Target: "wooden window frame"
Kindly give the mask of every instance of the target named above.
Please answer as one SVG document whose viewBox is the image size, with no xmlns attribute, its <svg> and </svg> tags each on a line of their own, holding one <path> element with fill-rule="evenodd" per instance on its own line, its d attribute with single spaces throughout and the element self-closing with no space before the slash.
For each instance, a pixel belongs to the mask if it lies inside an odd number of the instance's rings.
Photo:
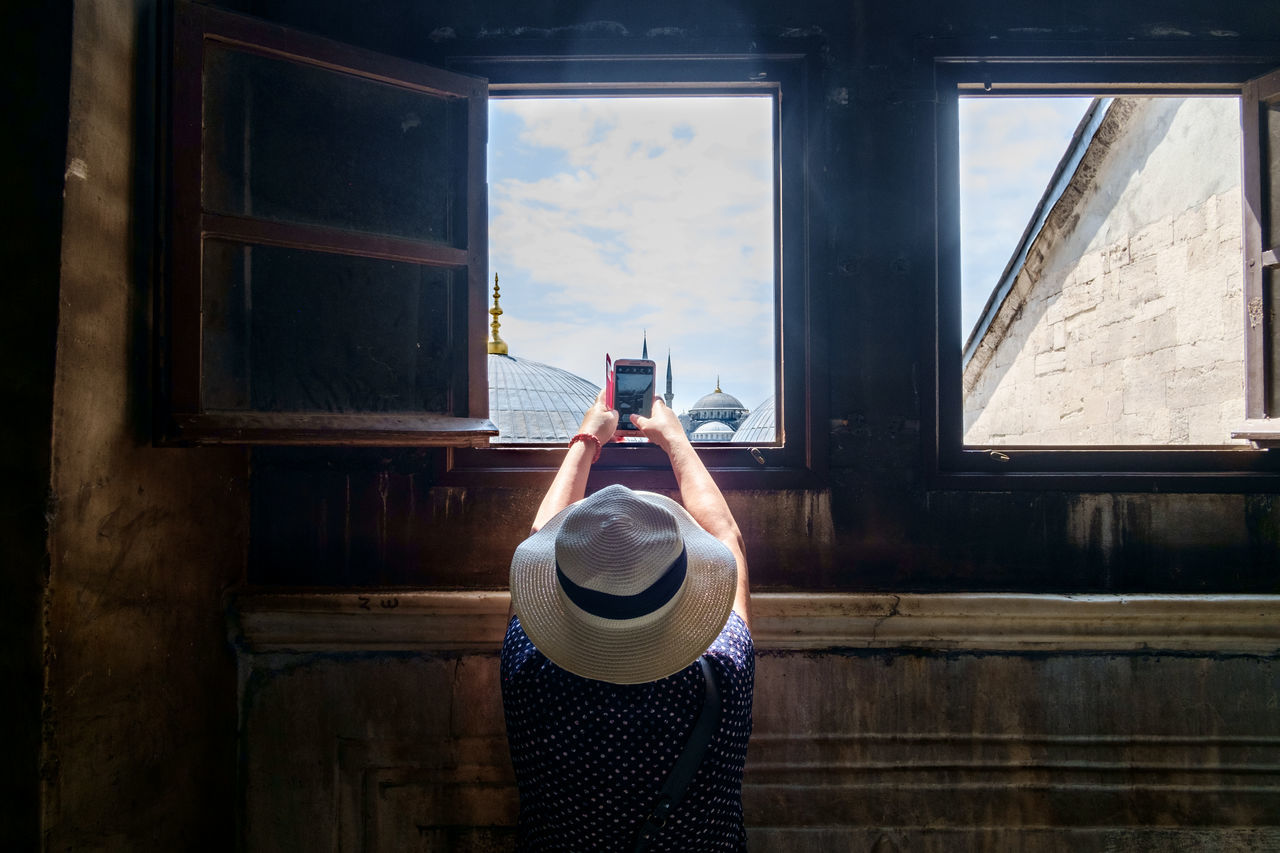
<svg viewBox="0 0 1280 853">
<path fill-rule="evenodd" d="M 810 104 L 815 101 L 812 58 L 804 53 L 741 54 L 721 52 L 710 46 L 706 53 L 676 56 L 549 53 L 538 55 L 458 57 L 450 66 L 488 79 L 491 94 L 507 97 L 604 94 L 655 95 L 773 94 L 778 104 L 775 121 L 778 159 L 775 202 L 777 245 L 775 253 L 775 289 L 778 328 L 775 355 L 779 442 L 757 447 L 724 444 L 699 446 L 699 454 L 723 488 L 820 488 L 826 472 L 826 372 L 823 342 L 817 319 L 822 316 L 810 285 L 809 253 L 808 150 L 813 134 Z M 543 483 L 558 466 L 565 452 L 561 446 L 494 445 L 482 448 L 452 448 L 443 453 L 436 473 L 440 483 L 470 485 L 523 485 Z M 593 478 L 643 488 L 675 488 L 670 466 L 661 450 L 641 443 L 609 446 L 593 468 Z"/>
<path fill-rule="evenodd" d="M 1280 64 L 1280 47 L 1264 46 L 1246 56 L 1224 57 L 1173 55 L 1168 46 L 1131 43 L 1106 51 L 1105 46 L 1062 44 L 1063 55 L 1009 53 L 999 56 L 967 51 L 964 46 L 935 44 L 925 49 L 933 63 L 936 111 L 937 265 L 933 351 L 929 355 L 935 366 L 935 389 L 925 405 L 927 467 L 932 487 L 991 490 L 1038 489 L 1129 491 L 1270 491 L 1280 488 L 1280 457 L 1252 446 L 1176 447 L 1137 446 L 1105 447 L 1002 446 L 983 448 L 963 444 L 960 318 L 958 101 L 963 92 L 1001 92 L 1026 96 L 1072 94 L 1102 96 L 1166 94 L 1243 95 L 1248 80 Z"/>
<path fill-rule="evenodd" d="M 484 193 L 484 148 L 487 131 L 487 84 L 482 80 L 374 53 L 277 25 L 185 1 L 175 4 L 167 154 L 166 230 L 159 303 L 158 439 L 159 443 L 421 446 L 483 445 L 497 430 L 488 419 L 484 332 L 469 320 L 484 314 L 487 218 Z M 322 226 L 279 222 L 250 216 L 222 214 L 204 209 L 201 188 L 203 155 L 204 55 L 209 42 L 251 54 L 311 66 L 466 103 L 467 203 L 463 247 Z M 464 304 L 449 307 L 454 373 L 449 382 L 447 413 L 372 413 L 282 412 L 209 410 L 202 398 L 202 255 L 205 240 L 226 237 L 249 243 L 411 263 L 452 270 L 465 281 Z"/>
<path fill-rule="evenodd" d="M 775 260 L 778 327 L 776 357 L 780 440 L 772 445 L 702 447 L 700 453 L 723 485 L 758 488 L 813 487 L 823 483 L 826 461 L 824 337 L 816 331 L 820 297 L 810 288 L 809 252 L 808 151 L 816 119 L 808 104 L 820 102 L 812 54 L 789 52 L 739 53 L 709 44 L 704 51 L 673 56 L 581 54 L 582 45 L 546 55 L 457 57 L 446 72 L 317 37 L 281 26 L 181 0 L 175 6 L 165 163 L 168 190 L 161 205 L 165 229 L 160 263 L 163 286 L 157 296 L 157 441 L 161 443 L 371 446 L 443 446 L 437 473 L 442 483 L 494 483 L 508 485 L 542 481 L 559 463 L 563 449 L 491 447 L 487 440 L 497 432 L 487 417 L 487 197 L 469 197 L 466 251 L 450 250 L 397 238 L 218 214 L 202 209 L 200 193 L 203 46 L 208 39 L 261 55 L 272 56 L 432 93 L 450 92 L 471 101 L 468 147 L 474 163 L 484 164 L 488 92 L 539 94 L 606 90 L 656 94 L 771 91 L 781 104 L 776 121 L 779 162 L 775 207 L 779 237 Z M 452 414 L 354 414 L 209 411 L 201 401 L 201 244 L 208 237 L 248 238 L 266 244 L 466 269 L 465 376 L 456 376 L 451 394 Z M 673 485 L 669 467 L 655 447 L 611 447 L 598 468 L 612 479 L 655 488 Z"/>
<path fill-rule="evenodd" d="M 1280 354 L 1276 312 L 1280 309 L 1267 294 L 1266 276 L 1280 277 L 1280 246 L 1268 244 L 1266 230 L 1275 230 L 1278 223 L 1268 223 L 1265 194 L 1267 159 L 1264 155 L 1272 141 L 1267 138 L 1260 120 L 1264 105 L 1280 102 L 1280 69 L 1247 81 L 1243 88 L 1242 113 L 1244 191 L 1244 293 L 1246 317 L 1246 421 L 1234 436 L 1248 439 L 1263 447 L 1280 447 L 1280 371 L 1276 367 Z"/>
</svg>

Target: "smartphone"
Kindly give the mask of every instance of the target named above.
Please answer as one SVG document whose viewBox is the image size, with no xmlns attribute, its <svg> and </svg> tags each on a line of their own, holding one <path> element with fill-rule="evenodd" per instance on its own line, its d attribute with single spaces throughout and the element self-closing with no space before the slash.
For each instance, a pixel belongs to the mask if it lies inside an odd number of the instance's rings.
<svg viewBox="0 0 1280 853">
<path fill-rule="evenodd" d="M 611 383 L 613 391 L 613 408 L 619 412 L 618 430 L 633 430 L 637 429 L 630 421 L 630 414 L 638 414 L 644 417 L 651 417 L 655 388 L 655 364 L 652 360 L 630 359 L 618 359 L 613 362 L 613 378 Z"/>
</svg>

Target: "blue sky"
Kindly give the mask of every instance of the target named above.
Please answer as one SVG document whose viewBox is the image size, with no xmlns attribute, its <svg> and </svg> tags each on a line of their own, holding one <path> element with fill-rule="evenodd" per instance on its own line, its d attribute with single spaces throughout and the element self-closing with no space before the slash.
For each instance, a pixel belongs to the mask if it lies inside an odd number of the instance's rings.
<svg viewBox="0 0 1280 853">
<path fill-rule="evenodd" d="M 773 392 L 774 268 L 771 98 L 757 97 L 491 99 L 489 141 L 490 272 L 500 275 L 502 291 L 502 335 L 512 355 L 555 365 L 602 385 L 604 356 L 639 358 L 646 329 L 650 355 L 658 364 L 662 391 L 668 347 L 673 358 L 675 409 L 683 412 L 717 383 L 753 410 Z"/>
<path fill-rule="evenodd" d="M 1008 97 L 971 97 L 960 99 L 960 160 L 961 218 L 962 342 L 968 335 L 1013 252 L 1079 122 L 1092 99 L 1073 97 L 1014 98 Z"/>
</svg>

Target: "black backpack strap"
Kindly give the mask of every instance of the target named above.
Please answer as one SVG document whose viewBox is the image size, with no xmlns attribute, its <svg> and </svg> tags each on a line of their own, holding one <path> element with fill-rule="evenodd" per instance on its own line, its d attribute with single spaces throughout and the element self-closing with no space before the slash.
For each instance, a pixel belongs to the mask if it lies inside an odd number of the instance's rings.
<svg viewBox="0 0 1280 853">
<path fill-rule="evenodd" d="M 704 703 L 687 743 L 678 757 L 659 794 L 649 814 L 641 825 L 636 838 L 635 853 L 644 853 L 665 824 L 669 814 L 682 799 L 698 768 L 714 733 L 719 726 L 721 714 L 721 699 L 713 669 L 706 655 L 698 659 L 702 672 L 704 684 Z"/>
</svg>

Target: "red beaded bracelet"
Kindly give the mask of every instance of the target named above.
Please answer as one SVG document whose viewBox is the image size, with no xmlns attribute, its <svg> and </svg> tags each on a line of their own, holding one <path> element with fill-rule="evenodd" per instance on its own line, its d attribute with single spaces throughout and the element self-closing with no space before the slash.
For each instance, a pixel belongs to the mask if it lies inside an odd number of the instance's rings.
<svg viewBox="0 0 1280 853">
<path fill-rule="evenodd" d="M 589 439 L 596 444 L 595 454 L 592 460 L 592 464 L 599 459 L 602 449 L 602 444 L 598 437 L 589 433 L 579 433 L 570 438 L 569 445 L 570 448 L 577 442 Z"/>
</svg>

